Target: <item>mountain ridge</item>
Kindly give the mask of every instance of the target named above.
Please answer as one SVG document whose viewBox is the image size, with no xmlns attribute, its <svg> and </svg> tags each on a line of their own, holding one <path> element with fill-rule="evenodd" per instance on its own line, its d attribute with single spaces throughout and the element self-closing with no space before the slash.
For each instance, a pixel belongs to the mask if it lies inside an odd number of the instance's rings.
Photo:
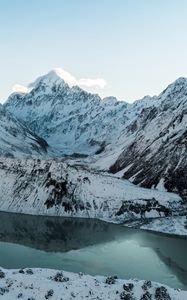
<svg viewBox="0 0 187 300">
<path fill-rule="evenodd" d="M 0 107 L 0 155 L 7 157 L 16 157 L 16 158 L 44 156 L 46 154 L 48 146 L 47 142 L 35 134 L 15 117 L 10 112 L 6 111 L 2 105 Z"/>
</svg>

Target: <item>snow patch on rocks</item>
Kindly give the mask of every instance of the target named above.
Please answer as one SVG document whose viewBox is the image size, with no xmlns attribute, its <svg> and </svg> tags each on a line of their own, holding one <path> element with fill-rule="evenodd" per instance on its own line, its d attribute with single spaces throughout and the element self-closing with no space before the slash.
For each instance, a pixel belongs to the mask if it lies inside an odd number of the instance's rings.
<svg viewBox="0 0 187 300">
<path fill-rule="evenodd" d="M 45 299 L 56 300 L 66 300 L 75 299 L 79 300 L 84 299 L 101 300 L 105 299 L 112 300 L 144 300 L 148 299 L 157 300 L 187 300 L 187 292 L 173 289 L 155 282 L 135 280 L 136 279 L 126 280 L 119 279 L 115 276 L 106 277 L 85 275 L 81 273 L 77 274 L 68 272 L 45 269 L 32 269 L 10 270 L 0 269 L 0 298 L 7 300 L 19 299 L 28 300 L 41 300 Z"/>
</svg>

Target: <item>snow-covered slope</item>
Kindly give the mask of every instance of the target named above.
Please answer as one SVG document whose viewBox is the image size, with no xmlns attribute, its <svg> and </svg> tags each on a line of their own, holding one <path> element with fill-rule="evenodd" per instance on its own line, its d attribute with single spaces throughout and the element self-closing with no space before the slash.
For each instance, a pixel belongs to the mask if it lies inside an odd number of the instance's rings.
<svg viewBox="0 0 187 300">
<path fill-rule="evenodd" d="M 178 193 L 185 199 L 187 196 L 187 79 L 180 78 L 168 87 L 164 92 L 159 95 L 157 99 L 161 104 L 157 107 L 146 108 L 137 119 L 128 126 L 122 139 L 123 143 L 123 150 L 120 154 L 117 159 L 111 167 L 110 170 L 115 173 L 122 170 L 123 177 L 131 180 L 135 183 L 149 188 L 154 187 L 163 190 L 173 191 Z"/>
<path fill-rule="evenodd" d="M 37 135 L 33 133 L 23 124 L 15 118 L 12 114 L 8 112 L 0 105 L 0 156 L 11 157 L 29 157 L 33 156 L 35 157 L 42 156 L 46 153 L 47 149 L 47 143 L 43 139 L 38 137 Z"/>
<path fill-rule="evenodd" d="M 40 136 L 46 139 L 56 152 L 56 155 L 80 153 L 93 156 L 88 161 L 92 166 L 119 174 L 135 183 L 146 187 L 177 192 L 185 199 L 187 195 L 187 84 L 186 78 L 179 78 L 157 97 L 146 97 L 131 104 L 109 97 L 102 99 L 97 95 L 88 93 L 76 86 L 70 87 L 61 79 L 54 70 L 39 78 L 31 85 L 28 93 L 12 94 L 9 98 L 4 107 L 28 125 L 30 129 Z"/>
<path fill-rule="evenodd" d="M 73 166 L 68 165 L 66 161 L 62 162 L 53 160 L 28 160 L 2 159 L 0 162 L 0 175 L 1 179 L 0 184 L 0 211 L 16 212 L 40 215 L 53 215 L 104 219 L 110 222 L 122 222 L 131 220 L 170 216 L 184 213 L 185 207 L 182 203 L 181 199 L 178 195 L 166 192 L 162 192 L 138 187 L 126 180 L 122 180 L 102 172 L 90 171 L 83 167 Z"/>
<path fill-rule="evenodd" d="M 61 271 L 45 269 L 32 269 L 24 268 L 26 269 L 14 270 L 10 270 L 0 269 L 1 283 L 0 292 L 0 296 L 5 300 L 21 299 L 26 300 L 41 300 L 45 299 L 58 300 L 70 300 L 75 299 L 79 300 L 83 299 L 94 300 L 96 299 L 121 300 L 131 299 L 136 300 L 146 300 L 150 299 L 155 300 L 186 300 L 187 296 L 187 292 L 174 289 L 149 281 L 140 281 L 136 279 L 128 280 L 117 279 L 115 276 L 108 277 L 98 276 L 92 277 L 94 276 L 85 275 L 81 273 L 77 274 Z"/>
</svg>

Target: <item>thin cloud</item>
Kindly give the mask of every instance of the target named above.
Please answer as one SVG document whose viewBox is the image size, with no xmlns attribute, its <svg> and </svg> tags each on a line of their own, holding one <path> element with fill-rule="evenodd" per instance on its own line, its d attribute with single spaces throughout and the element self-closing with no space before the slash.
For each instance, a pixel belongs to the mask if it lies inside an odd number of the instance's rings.
<svg viewBox="0 0 187 300">
<path fill-rule="evenodd" d="M 77 85 L 85 87 L 91 87 L 100 88 L 104 88 L 106 86 L 106 82 L 105 80 L 101 78 L 93 79 L 88 78 L 86 79 L 81 79 L 77 80 Z"/>
<path fill-rule="evenodd" d="M 94 88 L 98 88 L 103 89 L 106 85 L 107 84 L 105 80 L 102 78 L 90 79 L 92 78 L 86 78 L 76 79 L 73 75 L 61 68 L 55 68 L 55 70 L 58 76 L 62 78 L 65 82 L 72 86 L 75 85 L 77 85 L 81 87 Z"/>
</svg>

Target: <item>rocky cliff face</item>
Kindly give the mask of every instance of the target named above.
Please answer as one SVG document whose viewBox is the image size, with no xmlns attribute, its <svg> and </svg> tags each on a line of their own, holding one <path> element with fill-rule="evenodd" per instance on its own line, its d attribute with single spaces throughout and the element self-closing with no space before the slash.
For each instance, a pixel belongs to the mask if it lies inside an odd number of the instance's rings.
<svg viewBox="0 0 187 300">
<path fill-rule="evenodd" d="M 187 80 L 182 78 L 171 85 L 162 93 L 157 97 L 160 104 L 158 107 L 148 108 L 144 110 L 137 120 L 132 123 L 126 128 L 126 132 L 124 136 L 124 149 L 112 166 L 110 167 L 110 171 L 114 173 L 120 170 L 124 170 L 122 173 L 124 178 L 128 178 L 136 184 L 139 184 L 150 188 L 155 187 L 179 193 L 185 199 L 187 196 Z"/>
</svg>

